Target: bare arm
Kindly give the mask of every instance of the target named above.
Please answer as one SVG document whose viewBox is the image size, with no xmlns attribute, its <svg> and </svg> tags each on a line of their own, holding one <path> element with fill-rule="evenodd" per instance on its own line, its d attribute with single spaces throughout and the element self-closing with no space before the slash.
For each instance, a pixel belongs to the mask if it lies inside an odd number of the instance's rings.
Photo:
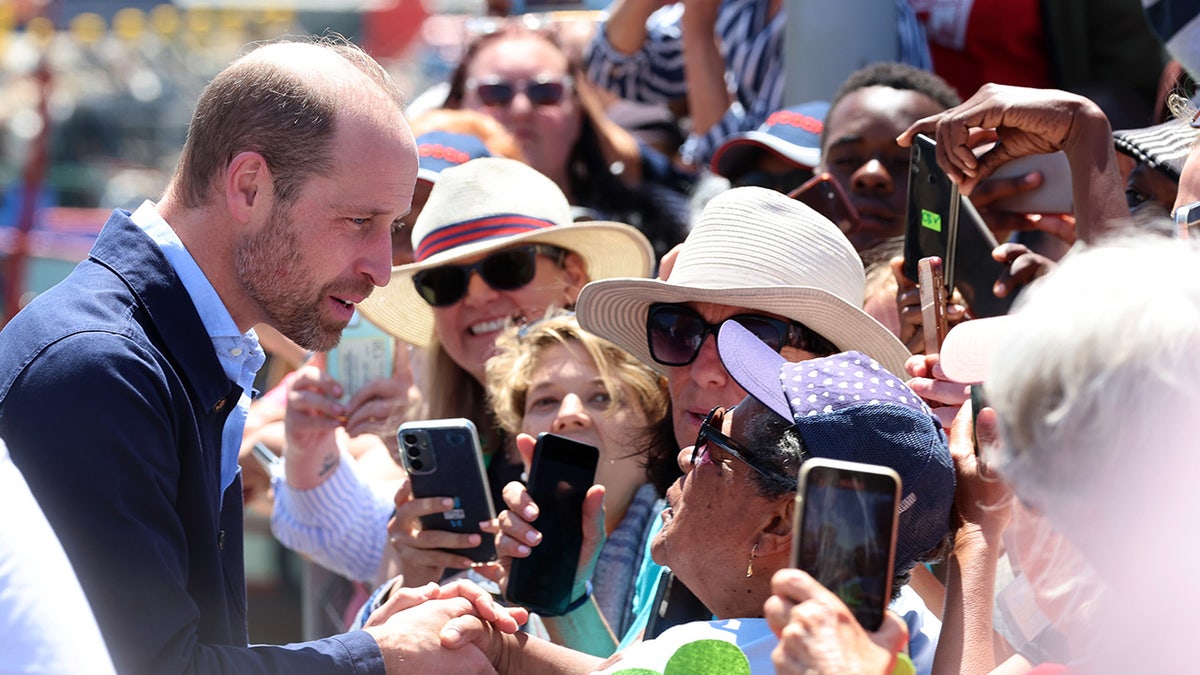
<svg viewBox="0 0 1200 675">
<path fill-rule="evenodd" d="M 725 66 L 715 31 L 716 18 L 721 2 L 717 0 L 689 0 L 683 15 L 682 24 L 683 48 L 689 112 L 692 122 L 692 135 L 701 135 L 705 133 L 720 121 L 733 102 L 725 80 Z"/>
<path fill-rule="evenodd" d="M 630 55 L 641 49 L 647 35 L 646 22 L 650 15 L 664 4 L 659 0 L 615 0 L 609 7 L 609 15 L 604 27 L 605 35 L 612 46 L 620 53 Z"/>
</svg>

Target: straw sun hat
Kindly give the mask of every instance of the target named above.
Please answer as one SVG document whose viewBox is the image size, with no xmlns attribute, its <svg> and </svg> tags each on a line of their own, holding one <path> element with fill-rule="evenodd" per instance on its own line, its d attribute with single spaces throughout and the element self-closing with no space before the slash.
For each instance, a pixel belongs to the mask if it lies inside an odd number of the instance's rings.
<svg viewBox="0 0 1200 675">
<path fill-rule="evenodd" d="M 417 346 L 427 346 L 433 338 L 434 317 L 432 308 L 417 294 L 412 278 L 418 271 L 449 264 L 455 264 L 508 247 L 537 243 L 548 244 L 574 252 L 582 258 L 589 280 L 617 277 L 643 277 L 649 274 L 654 260 L 651 245 L 639 231 L 623 223 L 596 221 L 573 223 L 567 199 L 553 181 L 521 162 L 502 158 L 479 158 L 441 172 L 425 206 L 414 225 L 412 236 L 416 262 L 394 267 L 389 284 L 373 293 L 357 307 L 367 319 L 399 338 Z"/>
<path fill-rule="evenodd" d="M 894 374 L 905 378 L 904 363 L 910 353 L 890 331 L 862 309 L 865 295 L 864 269 L 860 258 L 839 228 L 806 205 L 774 191 L 755 186 L 731 189 L 711 199 L 685 241 L 667 281 L 652 279 L 610 279 L 586 284 L 577 302 L 577 316 L 582 327 L 620 345 L 643 361 L 663 370 L 650 356 L 646 324 L 649 306 L 654 303 L 709 302 L 779 315 L 800 322 L 830 340 L 841 350 L 856 350 L 869 355 Z"/>
</svg>

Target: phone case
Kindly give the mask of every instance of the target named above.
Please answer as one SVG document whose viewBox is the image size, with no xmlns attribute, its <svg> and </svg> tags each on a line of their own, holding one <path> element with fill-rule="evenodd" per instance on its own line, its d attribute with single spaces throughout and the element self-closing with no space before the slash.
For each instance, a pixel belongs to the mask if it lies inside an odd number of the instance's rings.
<svg viewBox="0 0 1200 675">
<path fill-rule="evenodd" d="M 791 192 L 788 196 L 809 206 L 835 224 L 845 233 L 849 234 L 858 228 L 859 222 L 858 213 L 839 183 L 828 173 L 819 173 Z"/>
<path fill-rule="evenodd" d="M 582 547 L 582 504 L 587 491 L 593 484 L 599 451 L 593 446 L 553 434 L 543 433 L 538 438 L 528 482 L 529 495 L 539 507 L 539 517 L 532 524 L 542 535 L 542 541 L 533 547 L 529 556 L 513 559 L 504 598 L 546 616 L 561 616 L 574 598 L 570 597 Z"/>
<path fill-rule="evenodd" d="M 803 463 L 800 473 L 793 536 L 792 565 L 809 573 L 843 600 L 863 627 L 870 631 L 878 630 L 890 600 L 901 484 L 899 476 L 889 467 L 828 459 L 814 458 Z"/>
<path fill-rule="evenodd" d="M 421 517 L 422 528 L 466 534 L 481 533 L 481 544 L 471 549 L 445 549 L 450 552 L 466 556 L 477 562 L 491 561 L 496 557 L 494 535 L 480 531 L 479 522 L 496 518 L 476 429 L 472 421 L 462 418 L 409 422 L 404 424 L 398 430 L 399 461 L 408 472 L 414 498 L 449 497 L 455 499 L 455 507 L 449 511 Z"/>
<path fill-rule="evenodd" d="M 911 280 L 919 280 L 918 260 L 932 256 L 942 257 L 947 289 L 957 289 L 975 317 L 989 317 L 1007 313 L 1015 295 L 999 299 L 992 291 L 992 286 L 1006 268 L 992 258 L 991 253 L 998 243 L 968 198 L 960 197 L 956 186 L 936 163 L 936 145 L 932 139 L 920 134 L 914 140 L 911 158 L 904 249 L 903 273 Z"/>
<path fill-rule="evenodd" d="M 938 353 L 948 329 L 946 316 L 947 296 L 942 260 L 934 255 L 918 260 L 919 280 L 919 288 L 925 347 L 925 354 Z"/>
<path fill-rule="evenodd" d="M 656 593 L 651 605 L 652 611 L 643 633 L 643 640 L 653 639 L 669 628 L 694 621 L 706 621 L 712 618 L 712 612 L 669 570 L 664 568 L 661 572 Z"/>
</svg>

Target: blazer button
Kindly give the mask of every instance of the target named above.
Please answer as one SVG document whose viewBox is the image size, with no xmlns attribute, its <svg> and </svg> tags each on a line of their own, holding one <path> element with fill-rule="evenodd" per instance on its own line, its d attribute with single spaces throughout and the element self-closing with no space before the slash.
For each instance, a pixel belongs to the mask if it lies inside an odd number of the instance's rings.
<svg viewBox="0 0 1200 675">
<path fill-rule="evenodd" d="M 223 550 L 225 541 L 225 531 L 220 529 L 218 539 L 218 546 L 220 550 Z"/>
<path fill-rule="evenodd" d="M 227 399 L 221 399 L 215 404 L 214 409 L 215 412 L 220 412 L 226 407 L 227 403 Z"/>
</svg>

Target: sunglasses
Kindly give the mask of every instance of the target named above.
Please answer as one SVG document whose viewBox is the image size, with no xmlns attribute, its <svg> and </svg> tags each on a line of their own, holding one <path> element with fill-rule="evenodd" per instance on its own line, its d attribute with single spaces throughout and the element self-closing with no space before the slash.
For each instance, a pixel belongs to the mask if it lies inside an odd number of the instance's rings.
<svg viewBox="0 0 1200 675">
<path fill-rule="evenodd" d="M 461 300 L 466 294 L 472 274 L 477 272 L 487 285 L 497 291 L 509 291 L 523 287 L 532 281 L 536 273 L 536 255 L 543 255 L 551 258 L 560 265 L 565 257 L 566 250 L 542 243 L 503 249 L 473 263 L 444 265 L 420 271 L 413 275 L 413 282 L 419 295 L 431 306 L 442 307 L 451 305 Z"/>
<path fill-rule="evenodd" d="M 522 93 L 536 106 L 551 106 L 558 105 L 563 101 L 568 89 L 572 84 L 572 79 L 568 76 L 558 77 L 540 76 L 533 80 L 506 80 L 496 77 L 478 79 L 472 78 L 465 82 L 467 89 L 474 90 L 482 103 L 490 107 L 505 107 L 510 106 L 518 92 Z"/>
<path fill-rule="evenodd" d="M 786 346 L 792 346 L 819 356 L 828 356 L 839 351 L 834 345 L 814 331 L 799 323 L 756 314 L 737 314 L 716 323 L 709 323 L 695 310 L 685 305 L 664 303 L 657 303 L 650 306 L 647 316 L 647 333 L 650 355 L 657 363 L 668 366 L 687 366 L 696 359 L 708 335 L 715 335 L 726 321 L 735 321 L 777 352 Z"/>
<path fill-rule="evenodd" d="M 734 408 L 715 407 L 708 414 L 701 425 L 691 454 L 691 464 L 694 468 L 709 452 L 709 444 L 715 445 L 731 456 L 745 464 L 763 477 L 772 478 L 768 473 L 751 462 L 748 458 L 749 454 L 744 447 L 720 431 L 725 414 Z"/>
</svg>

